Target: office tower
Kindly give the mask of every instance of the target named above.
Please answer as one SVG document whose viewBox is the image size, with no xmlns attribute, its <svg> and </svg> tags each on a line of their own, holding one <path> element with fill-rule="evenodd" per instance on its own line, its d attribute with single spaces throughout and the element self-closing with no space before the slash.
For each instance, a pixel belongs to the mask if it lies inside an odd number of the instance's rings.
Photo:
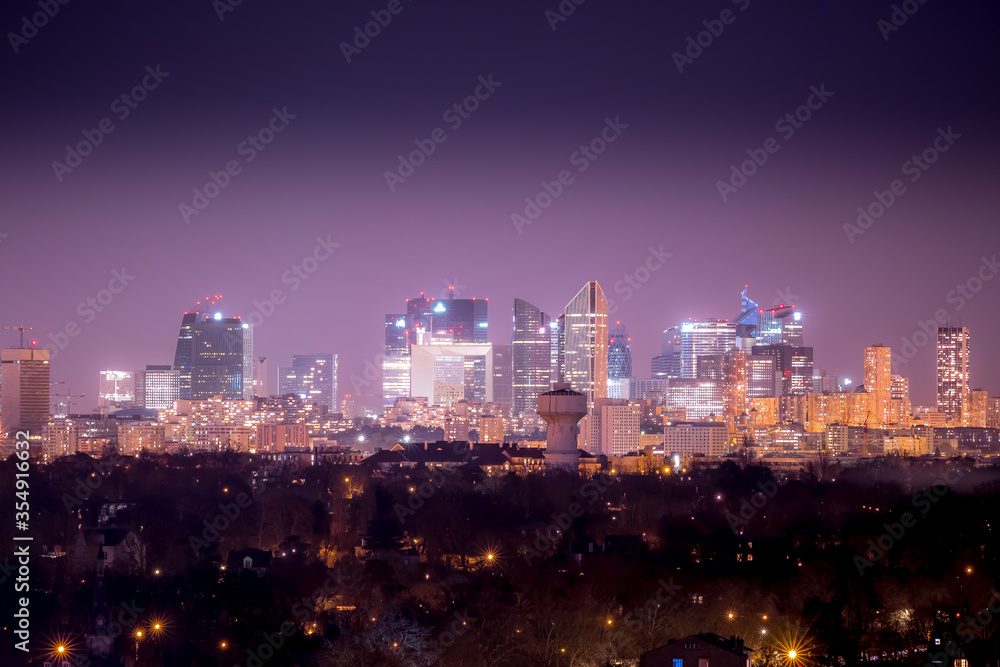
<svg viewBox="0 0 1000 667">
<path fill-rule="evenodd" d="M 683 323 L 680 327 L 680 377 L 693 379 L 697 377 L 697 357 L 703 355 L 722 354 L 735 347 L 736 337 L 736 325 L 726 320 L 715 319 L 704 321 L 690 321 Z"/>
<path fill-rule="evenodd" d="M 98 408 L 119 407 L 130 407 L 135 401 L 135 390 L 133 373 L 129 371 L 106 370 L 100 372 L 98 403 Z"/>
<path fill-rule="evenodd" d="M 3 432 L 12 437 L 19 430 L 28 431 L 31 436 L 40 436 L 43 427 L 48 422 L 50 415 L 50 382 L 49 349 L 22 348 L 20 349 L 3 349 L 0 353 L 0 418 Z"/>
<path fill-rule="evenodd" d="M 268 368 L 267 357 L 255 357 L 253 367 L 253 395 L 256 397 L 265 397 L 269 395 L 268 384 Z"/>
<path fill-rule="evenodd" d="M 876 344 L 865 349 L 864 364 L 864 386 L 872 398 L 872 414 L 869 420 L 869 428 L 881 428 L 893 422 L 891 411 L 891 352 L 890 348 L 880 344 Z"/>
<path fill-rule="evenodd" d="M 406 314 L 387 314 L 385 321 L 385 331 L 384 352 L 387 356 L 392 355 L 405 355 L 409 353 L 410 335 Z"/>
<path fill-rule="evenodd" d="M 748 296 L 748 288 L 746 285 L 741 292 L 741 308 L 740 313 L 734 320 L 735 327 L 736 347 L 748 351 L 755 343 L 757 332 L 759 313 L 764 312 L 759 309 L 759 305 Z"/>
<path fill-rule="evenodd" d="M 552 322 L 551 318 L 537 307 L 522 299 L 515 298 L 513 304 L 512 359 L 513 371 L 513 413 L 517 415 L 533 413 L 537 407 L 537 395 L 549 390 L 553 379 L 552 374 L 553 366 L 558 364 L 558 357 L 554 362 L 552 356 L 553 331 L 558 346 L 558 330 L 550 326 Z"/>
<path fill-rule="evenodd" d="M 763 346 L 755 344 L 752 348 L 752 355 L 757 356 L 769 356 L 775 358 L 775 371 L 781 380 L 779 393 L 784 396 L 795 395 L 804 395 L 812 389 L 813 367 L 813 348 L 779 344 Z"/>
<path fill-rule="evenodd" d="M 180 399 L 182 380 L 182 370 L 173 368 L 169 365 L 147 365 L 144 370 L 136 370 L 133 374 L 135 386 L 135 404 L 144 408 L 162 410 L 172 408 L 175 402 Z"/>
<path fill-rule="evenodd" d="M 611 329 L 609 340 L 609 361 L 608 398 L 625 399 L 631 398 L 631 392 L 633 379 L 632 375 L 631 340 L 625 327 L 618 321 Z"/>
<path fill-rule="evenodd" d="M 709 419 L 722 420 L 725 404 L 725 382 L 721 380 L 702 380 L 694 378 L 671 378 L 669 382 L 667 398 L 667 405 L 672 408 L 681 407 L 686 408 L 687 419 L 694 420 L 704 420 Z"/>
<path fill-rule="evenodd" d="M 303 398 L 306 403 L 317 405 L 325 405 L 332 413 L 337 407 L 337 376 L 338 366 L 336 354 L 326 353 L 311 353 L 307 354 L 293 354 L 291 367 L 279 367 L 279 395 L 295 394 Z"/>
<path fill-rule="evenodd" d="M 953 425 L 962 425 L 968 408 L 970 380 L 970 335 L 967 327 L 939 327 L 937 333 L 937 410 L 947 415 Z"/>
<path fill-rule="evenodd" d="M 499 404 L 502 408 L 504 416 L 508 416 L 512 410 L 513 402 L 513 345 L 493 344 L 493 361 L 491 370 L 493 377 L 492 383 L 493 387 L 493 393 L 492 402 Z"/>
<path fill-rule="evenodd" d="M 761 309 L 758 314 L 758 320 L 754 345 L 786 345 L 801 346 L 802 340 L 801 313 L 795 309 L 794 305 L 781 305 L 770 309 Z"/>
<path fill-rule="evenodd" d="M 449 298 L 434 300 L 431 307 L 432 337 L 445 337 L 456 343 L 487 343 L 487 314 L 488 300 L 475 298 L 467 299 L 454 298 L 454 288 L 449 288 Z"/>
<path fill-rule="evenodd" d="M 633 452 L 638 452 L 640 448 L 640 421 L 641 411 L 638 402 L 621 399 L 608 398 L 597 400 L 595 409 L 600 411 L 600 434 L 599 453 L 609 456 L 621 456 Z"/>
<path fill-rule="evenodd" d="M 968 417 L 965 420 L 964 426 L 974 427 L 978 427 L 982 428 L 986 426 L 988 411 L 989 396 L 987 391 L 980 389 L 972 389 L 970 393 Z"/>
<path fill-rule="evenodd" d="M 179 371 L 180 383 L 180 398 L 200 400 L 218 395 L 228 399 L 246 399 L 253 397 L 253 326 L 243 322 L 239 317 L 225 318 L 218 312 L 211 314 L 199 311 L 184 313 L 176 347 L 173 368 Z"/>
<path fill-rule="evenodd" d="M 556 348 L 554 349 L 552 379 L 553 383 L 558 382 L 566 382 L 565 354 L 566 338 L 566 318 L 565 313 L 558 315 L 556 322 L 556 326 L 554 334 Z"/>
<path fill-rule="evenodd" d="M 651 359 L 651 377 L 657 378 L 680 377 L 681 370 L 680 352 L 681 344 L 679 327 L 670 327 L 661 333 L 661 354 Z"/>
<path fill-rule="evenodd" d="M 910 428 L 911 424 L 911 413 L 912 409 L 909 392 L 909 379 L 898 375 L 893 375 L 891 379 L 891 396 L 893 420 L 890 426 L 897 428 Z"/>
<path fill-rule="evenodd" d="M 1000 428 L 1000 396 L 990 396 L 987 400 L 986 428 Z"/>
<path fill-rule="evenodd" d="M 724 354 L 707 354 L 705 355 L 699 355 L 696 359 L 696 378 L 706 380 L 724 380 L 724 375 L 723 366 Z"/>
<path fill-rule="evenodd" d="M 722 355 L 721 379 L 724 383 L 723 420 L 733 429 L 736 422 L 747 410 L 748 402 L 748 354 L 742 350 L 735 348 Z"/>
<path fill-rule="evenodd" d="M 425 397 L 434 405 L 449 405 L 457 401 L 466 400 L 483 403 L 493 401 L 493 374 L 485 370 L 493 368 L 493 348 L 491 344 L 454 343 L 442 344 L 415 345 L 411 347 L 409 397 Z"/>
<path fill-rule="evenodd" d="M 781 380 L 776 374 L 776 358 L 772 356 L 751 354 L 747 358 L 747 390 L 748 398 L 761 398 L 779 396 Z"/>
<path fill-rule="evenodd" d="M 573 390 L 583 392 L 587 397 L 588 413 L 593 413 L 594 399 L 607 397 L 608 357 L 608 303 L 602 288 L 596 281 L 591 281 L 580 290 L 565 307 L 565 343 L 564 348 L 565 368 L 564 377 Z"/>
</svg>

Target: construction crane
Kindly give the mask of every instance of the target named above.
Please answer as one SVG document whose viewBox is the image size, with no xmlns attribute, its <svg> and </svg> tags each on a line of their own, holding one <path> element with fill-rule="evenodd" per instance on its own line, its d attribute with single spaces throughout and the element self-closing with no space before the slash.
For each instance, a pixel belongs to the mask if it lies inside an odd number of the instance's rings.
<svg viewBox="0 0 1000 667">
<path fill-rule="evenodd" d="M 871 413 L 871 410 L 869 410 L 866 415 L 863 425 L 863 433 L 862 452 L 862 456 L 866 458 L 868 456 L 869 448 L 869 440 L 868 419 Z"/>
<path fill-rule="evenodd" d="M 34 329 L 32 327 L 18 326 L 4 326 L 3 329 L 8 330 L 14 330 L 19 331 L 19 349 L 25 349 L 24 332 L 27 331 L 31 331 Z"/>
<path fill-rule="evenodd" d="M 83 394 L 77 395 L 73 395 L 70 388 L 67 385 L 67 391 L 65 394 L 55 393 L 52 394 L 53 397 L 63 397 L 67 400 L 65 401 L 66 409 L 66 417 L 69 417 L 71 413 L 72 398 L 82 398 L 86 396 Z M 66 384 L 66 381 L 62 381 L 51 383 L 52 384 Z M 62 405 L 61 401 L 60 403 L 56 403 L 56 405 Z"/>
</svg>

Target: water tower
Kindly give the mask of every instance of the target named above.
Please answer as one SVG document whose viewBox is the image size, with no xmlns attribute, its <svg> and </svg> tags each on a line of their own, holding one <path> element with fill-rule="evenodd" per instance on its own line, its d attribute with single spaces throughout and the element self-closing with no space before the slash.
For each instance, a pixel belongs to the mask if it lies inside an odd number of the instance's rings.
<svg viewBox="0 0 1000 667">
<path fill-rule="evenodd" d="M 545 453 L 546 467 L 563 468 L 577 472 L 579 464 L 579 456 L 577 444 L 577 437 L 579 433 L 578 423 L 587 413 L 587 398 L 585 394 L 571 390 L 569 383 L 554 383 L 551 391 L 539 394 L 537 405 L 537 414 L 547 423 L 547 431 Z"/>
</svg>

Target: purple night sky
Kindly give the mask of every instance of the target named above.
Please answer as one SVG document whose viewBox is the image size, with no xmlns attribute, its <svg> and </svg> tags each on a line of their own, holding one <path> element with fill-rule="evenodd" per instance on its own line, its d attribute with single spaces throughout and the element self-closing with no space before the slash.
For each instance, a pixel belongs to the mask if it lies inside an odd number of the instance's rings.
<svg viewBox="0 0 1000 667">
<path fill-rule="evenodd" d="M 339 353 L 341 394 L 382 350 L 384 316 L 421 291 L 437 297 L 453 284 L 461 297 L 489 298 L 491 342 L 510 342 L 511 298 L 523 297 L 555 315 L 587 280 L 599 280 L 631 333 L 635 376 L 646 378 L 663 329 L 687 318 L 735 317 L 743 284 L 762 306 L 791 299 L 804 311 L 805 343 L 815 348 L 815 367 L 860 381 L 864 346 L 880 341 L 895 351 L 939 311 L 972 331 L 972 385 L 1000 394 L 1000 348 L 990 344 L 1000 324 L 1000 280 L 986 280 L 970 300 L 951 290 L 999 271 L 989 260 L 1000 254 L 995 202 L 1000 150 L 996 2 L 903 2 L 912 15 L 888 2 L 718 0 L 679 8 L 670 3 L 586 1 L 552 27 L 559 0 L 490 3 L 360 0 L 336 3 L 246 0 L 218 16 L 226 0 L 85 3 L 71 0 L 34 33 L 21 20 L 40 11 L 37 0 L 11 0 L 0 12 L 6 44 L 0 76 L 5 93 L 0 232 L 0 325 L 30 325 L 42 345 L 68 327 L 80 329 L 54 359 L 51 377 L 86 395 L 74 410 L 96 405 L 98 371 L 171 363 L 181 315 L 207 294 L 222 293 L 224 313 L 246 317 L 276 289 L 286 298 L 256 330 L 256 352 L 272 361 L 271 382 L 294 352 Z M 892 371 L 910 377 L 914 405 L 934 402 L 933 342 Z M 391 192 L 384 174 L 440 127 L 447 139 Z M 511 219 L 566 169 L 574 179 L 532 223 L 518 230 Z M 188 224 L 179 209 L 232 160 L 238 173 Z M 724 202 L 717 185 L 749 152 L 768 159 Z M 376 11 L 392 20 L 347 62 L 341 47 Z M 896 200 L 868 230 L 844 230 L 898 178 Z M 593 162 L 570 156 L 600 135 L 609 118 L 626 126 Z M 276 108 L 294 116 L 256 156 L 242 142 L 271 123 Z M 71 172 L 52 167 L 95 129 L 102 140 Z M 288 274 L 318 247 L 318 237 L 340 245 L 303 280 Z M 660 247 L 672 256 L 630 295 L 624 283 Z M 135 277 L 99 313 L 87 307 L 120 271 Z M 675 54 L 709 28 L 722 31 L 679 71 Z M 442 113 L 478 90 L 483 98 L 458 128 Z M 815 107 L 797 129 L 775 123 L 810 100 Z M 146 98 L 132 109 L 115 100 L 146 78 Z M 924 170 L 906 162 L 936 145 L 947 148 Z M 3 346 L 16 345 L 16 332 L 0 331 Z M 104 117 L 115 127 L 109 134 L 97 131 Z M 478 78 L 500 84 L 489 93 Z M 823 102 L 813 88 L 833 93 Z"/>
</svg>

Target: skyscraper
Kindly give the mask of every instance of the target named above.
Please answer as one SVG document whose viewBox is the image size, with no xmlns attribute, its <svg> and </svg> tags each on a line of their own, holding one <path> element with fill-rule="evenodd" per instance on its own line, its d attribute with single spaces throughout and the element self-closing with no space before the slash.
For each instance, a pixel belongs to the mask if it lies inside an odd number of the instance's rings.
<svg viewBox="0 0 1000 667">
<path fill-rule="evenodd" d="M 147 365 L 144 370 L 136 370 L 133 374 L 135 389 L 135 402 L 137 406 L 152 409 L 163 410 L 171 408 L 180 397 L 181 389 L 181 370 L 175 369 L 168 365 Z"/>
<path fill-rule="evenodd" d="M 176 347 L 173 369 L 179 371 L 180 387 L 180 398 L 200 400 L 217 395 L 236 400 L 251 398 L 253 394 L 253 374 L 254 366 L 252 325 L 242 322 L 239 317 L 225 318 L 218 312 L 211 315 L 200 311 L 184 313 Z"/>
<path fill-rule="evenodd" d="M 595 398 L 607 398 L 608 356 L 608 303 L 602 288 L 596 281 L 591 281 L 581 289 L 565 308 L 564 378 L 574 391 L 579 391 L 587 396 L 588 413 L 593 414 Z"/>
<path fill-rule="evenodd" d="M 508 416 L 512 410 L 513 402 L 513 345 L 493 344 L 493 363 L 492 368 L 493 402 L 500 405 L 504 416 Z"/>
<path fill-rule="evenodd" d="M 493 349 L 491 344 L 455 343 L 449 344 L 412 345 L 410 359 L 411 365 L 409 397 L 426 397 L 433 405 L 448 405 L 460 400 L 483 402 L 493 402 L 493 373 L 485 371 L 493 368 Z"/>
<path fill-rule="evenodd" d="M 259 356 L 254 359 L 253 368 L 253 395 L 256 397 L 264 397 L 268 396 L 269 386 L 269 376 L 268 372 L 269 366 L 267 361 L 267 357 Z"/>
<path fill-rule="evenodd" d="M 726 320 L 716 319 L 704 321 L 692 321 L 684 322 L 680 327 L 680 377 L 693 379 L 697 377 L 697 357 L 702 355 L 723 354 L 735 346 L 736 342 L 736 325 Z"/>
<path fill-rule="evenodd" d="M 873 428 L 881 428 L 892 423 L 893 419 L 891 399 L 892 385 L 891 362 L 891 348 L 879 344 L 865 348 L 864 367 L 864 386 L 871 397 L 872 407 L 872 414 L 869 420 L 869 426 Z"/>
<path fill-rule="evenodd" d="M 12 435 L 19 430 L 29 431 L 31 436 L 40 435 L 43 427 L 48 421 L 50 414 L 50 382 L 49 349 L 23 348 L 21 349 L 3 349 L 0 353 L 0 418 L 3 426 L 2 431 Z"/>
<path fill-rule="evenodd" d="M 106 370 L 100 372 L 98 403 L 98 408 L 115 407 L 129 407 L 135 402 L 135 389 L 133 373 L 129 371 Z"/>
<path fill-rule="evenodd" d="M 661 354 L 651 359 L 651 378 L 659 378 L 680 377 L 681 369 L 680 352 L 681 348 L 680 327 L 670 327 L 661 333 Z"/>
<path fill-rule="evenodd" d="M 764 346 L 755 345 L 751 348 L 754 356 L 763 355 L 773 357 L 775 361 L 775 371 L 780 381 L 779 395 L 803 395 L 811 392 L 813 380 L 813 347 L 801 347 L 782 344 Z"/>
<path fill-rule="evenodd" d="M 898 375 L 893 375 L 891 379 L 891 396 L 893 419 L 890 425 L 897 428 L 909 428 L 911 425 L 911 404 L 909 392 L 909 379 Z"/>
<path fill-rule="evenodd" d="M 537 398 L 539 394 L 550 390 L 550 386 L 553 381 L 552 372 L 553 367 L 552 350 L 553 329 L 550 325 L 552 321 L 548 315 L 526 300 L 515 298 L 513 304 L 512 360 L 513 370 L 513 412 L 515 416 L 533 413 L 537 408 Z"/>
<path fill-rule="evenodd" d="M 953 424 L 962 425 L 969 408 L 970 368 L 970 333 L 967 327 L 939 327 L 937 331 L 937 410 L 947 415 Z"/>
<path fill-rule="evenodd" d="M 327 406 L 331 412 L 337 411 L 337 380 L 338 362 L 336 353 L 310 353 L 308 354 L 293 354 L 291 367 L 279 367 L 279 395 L 295 394 L 301 397 L 307 403 Z"/>
<path fill-rule="evenodd" d="M 627 330 L 618 320 L 611 328 L 609 340 L 608 355 L 609 360 L 608 379 L 608 398 L 625 399 L 631 398 L 632 364 L 630 340 Z"/>
</svg>

